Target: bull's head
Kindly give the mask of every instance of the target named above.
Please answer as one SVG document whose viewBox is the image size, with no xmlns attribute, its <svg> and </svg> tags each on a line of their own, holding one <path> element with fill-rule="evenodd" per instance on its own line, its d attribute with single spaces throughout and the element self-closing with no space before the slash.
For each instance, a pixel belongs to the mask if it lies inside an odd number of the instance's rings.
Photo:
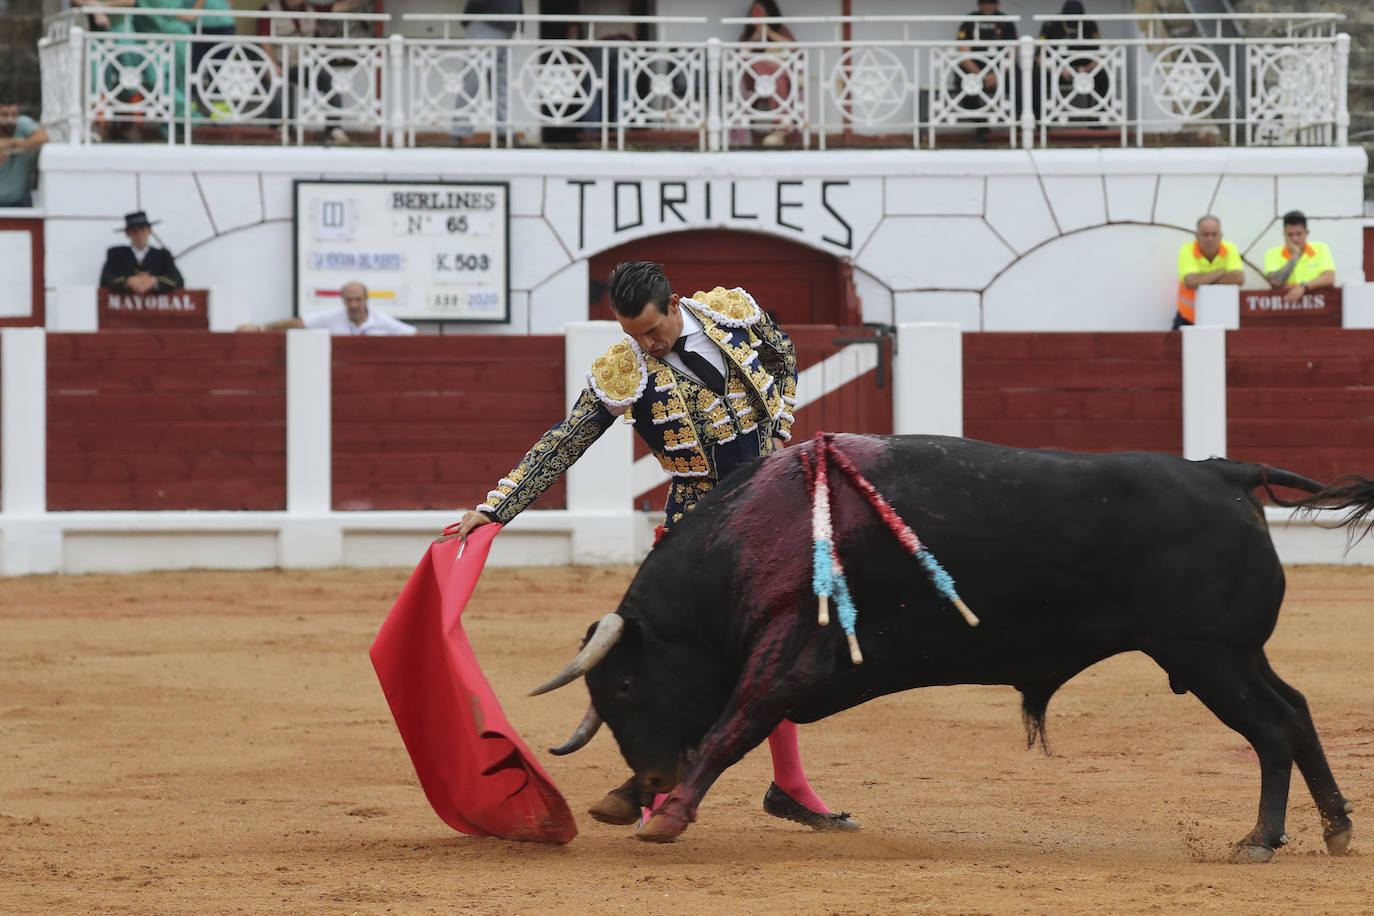
<svg viewBox="0 0 1374 916">
<path fill-rule="evenodd" d="M 669 792 L 681 779 L 686 761 L 720 711 L 721 698 L 717 690 L 702 690 L 701 680 L 682 670 L 683 658 L 642 624 L 638 617 L 609 613 L 589 629 L 581 651 L 562 672 L 530 693 L 540 695 L 584 677 L 592 699 L 588 711 L 569 740 L 550 752 L 561 756 L 582 748 L 593 736 L 603 722 L 609 725 L 629 766 L 633 769 L 641 793 Z"/>
</svg>

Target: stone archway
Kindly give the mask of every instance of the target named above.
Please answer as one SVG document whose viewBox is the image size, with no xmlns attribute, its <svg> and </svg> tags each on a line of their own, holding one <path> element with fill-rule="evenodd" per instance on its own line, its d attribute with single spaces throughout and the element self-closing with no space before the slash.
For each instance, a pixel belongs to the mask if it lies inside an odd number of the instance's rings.
<svg viewBox="0 0 1374 916">
<path fill-rule="evenodd" d="M 855 326 L 862 323 L 861 306 L 853 285 L 851 265 L 833 255 L 769 234 L 723 229 L 681 231 L 639 239 L 598 253 L 589 259 L 591 286 L 590 320 L 611 319 L 605 282 L 616 264 L 628 260 L 649 260 L 662 263 L 675 290 L 684 295 L 718 286 L 745 288 L 764 309 L 771 311 L 784 328 L 797 325 Z"/>
</svg>

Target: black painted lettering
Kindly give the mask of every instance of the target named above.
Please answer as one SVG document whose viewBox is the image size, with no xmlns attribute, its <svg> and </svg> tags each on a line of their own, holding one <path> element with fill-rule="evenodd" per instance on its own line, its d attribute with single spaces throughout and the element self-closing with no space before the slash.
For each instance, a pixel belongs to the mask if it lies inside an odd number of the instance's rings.
<svg viewBox="0 0 1374 916">
<path fill-rule="evenodd" d="M 666 222 L 666 213 L 671 210 L 680 222 L 685 223 L 688 221 L 676 207 L 687 201 L 687 186 L 685 182 L 665 182 L 660 182 L 660 222 Z M 674 189 L 677 193 L 673 196 L 669 196 L 669 189 Z"/>
<path fill-rule="evenodd" d="M 731 181 L 730 186 L 731 208 L 731 217 L 735 219 L 746 220 L 758 220 L 758 214 L 743 214 L 738 212 L 737 203 L 737 189 L 735 181 Z"/>
<path fill-rule="evenodd" d="M 853 228 L 845 219 L 829 202 L 828 195 L 830 188 L 836 186 L 848 186 L 851 182 L 843 180 L 822 181 L 822 188 L 821 197 L 823 206 L 845 230 L 846 235 L 843 241 L 826 236 L 822 236 L 822 240 L 848 250 L 852 250 L 853 242 Z"/>
<path fill-rule="evenodd" d="M 793 180 L 778 181 L 776 185 L 776 223 L 780 226 L 786 227 L 800 232 L 804 231 L 803 227 L 786 221 L 783 214 L 784 208 L 800 208 L 803 204 L 799 201 L 784 199 L 784 189 L 788 187 L 801 187 L 804 182 Z"/>
<path fill-rule="evenodd" d="M 578 187 L 578 249 L 585 247 L 584 229 L 585 225 L 585 190 L 587 186 L 596 184 L 594 180 L 577 180 L 569 179 L 568 183 Z"/>
<path fill-rule="evenodd" d="M 614 232 L 619 232 L 638 227 L 643 225 L 643 202 L 642 187 L 640 181 L 614 181 L 613 205 L 614 211 Z M 621 223 L 621 192 L 622 188 L 633 188 L 636 203 L 635 210 L 636 216 L 633 222 Z"/>
</svg>

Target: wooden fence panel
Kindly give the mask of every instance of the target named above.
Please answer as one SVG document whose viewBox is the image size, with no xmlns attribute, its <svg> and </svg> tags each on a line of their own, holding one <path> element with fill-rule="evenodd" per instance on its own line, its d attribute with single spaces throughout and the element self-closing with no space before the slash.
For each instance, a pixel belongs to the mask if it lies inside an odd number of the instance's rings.
<svg viewBox="0 0 1374 916">
<path fill-rule="evenodd" d="M 1182 454 L 1182 380 L 1180 335 L 1176 333 L 1116 333 L 988 332 L 964 335 L 964 432 L 967 437 L 1024 448 L 1053 448 L 1095 452 L 1143 450 Z"/>
<path fill-rule="evenodd" d="M 137 332 L 106 331 L 99 333 L 54 333 L 47 335 L 47 498 L 49 510 L 280 510 L 285 508 L 285 338 L 279 334 L 217 334 L 189 331 Z"/>
<path fill-rule="evenodd" d="M 334 338 L 332 377 L 333 503 L 335 510 L 406 509 L 447 509 L 455 512 L 478 505 L 545 431 L 566 415 L 564 395 L 564 339 L 560 336 L 446 336 Z M 566 485 L 561 480 L 530 508 L 553 509 L 566 508 Z"/>
</svg>

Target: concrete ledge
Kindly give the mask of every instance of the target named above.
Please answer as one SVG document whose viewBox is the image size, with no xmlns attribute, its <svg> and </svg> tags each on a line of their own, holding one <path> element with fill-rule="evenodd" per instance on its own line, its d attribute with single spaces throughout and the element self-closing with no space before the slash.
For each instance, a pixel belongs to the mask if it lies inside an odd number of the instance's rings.
<svg viewBox="0 0 1374 916">
<path fill-rule="evenodd" d="M 1330 527 L 1342 518 L 1343 513 L 1334 511 L 1323 512 L 1314 518 L 1293 520 L 1294 510 L 1267 506 L 1265 512 L 1271 538 L 1284 565 L 1374 565 L 1374 537 L 1367 538 L 1347 551 L 1349 529 Z"/>
<path fill-rule="evenodd" d="M 435 537 L 458 516 L 444 511 L 338 513 L 312 517 L 266 512 L 78 512 L 28 516 L 0 516 L 0 574 L 11 575 L 168 570 L 414 566 Z M 623 565 L 638 563 L 650 548 L 659 513 L 600 514 L 534 510 L 519 517 L 493 545 L 490 566 Z M 1284 564 L 1374 565 L 1374 540 L 1368 540 L 1347 552 L 1347 530 L 1326 528 L 1339 517 L 1335 512 L 1314 520 L 1292 521 L 1292 510 L 1271 508 L 1265 511 L 1275 545 Z"/>
<path fill-rule="evenodd" d="M 462 513 L 439 511 L 408 512 L 333 512 L 313 517 L 275 512 L 60 512 L 37 516 L 0 516 L 0 575 L 143 571 L 198 568 L 227 569 L 414 566 L 435 537 Z M 490 563 L 499 566 L 588 565 L 634 564 L 646 553 L 652 536 L 638 515 L 533 511 L 519 517 L 494 544 Z"/>
</svg>

